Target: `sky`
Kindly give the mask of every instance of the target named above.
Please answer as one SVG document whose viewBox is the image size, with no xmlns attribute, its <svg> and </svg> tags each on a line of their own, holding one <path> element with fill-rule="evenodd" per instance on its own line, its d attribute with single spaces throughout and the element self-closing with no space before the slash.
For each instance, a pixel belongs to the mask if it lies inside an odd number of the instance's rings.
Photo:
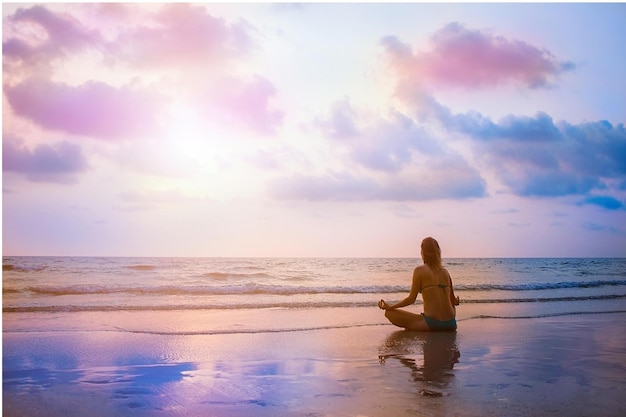
<svg viewBox="0 0 626 417">
<path fill-rule="evenodd" d="M 128 256 L 418 257 L 421 239 L 431 235 L 439 241 L 444 257 L 626 257 L 626 40 L 626 4 L 462 3 L 458 4 L 416 3 L 254 3 L 240 4 L 24 3 L 3 5 L 2 198 L 3 255 Z"/>
</svg>

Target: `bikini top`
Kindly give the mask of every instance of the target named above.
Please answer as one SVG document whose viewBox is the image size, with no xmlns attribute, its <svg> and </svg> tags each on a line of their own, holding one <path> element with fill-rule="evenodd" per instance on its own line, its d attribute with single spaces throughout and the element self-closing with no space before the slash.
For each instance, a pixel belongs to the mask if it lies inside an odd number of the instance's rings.
<svg viewBox="0 0 626 417">
<path fill-rule="evenodd" d="M 443 289 L 444 288 L 449 288 L 449 285 L 445 284 L 438 283 L 440 284 L 435 284 L 424 287 L 421 288 L 421 291 L 423 294 L 423 290 L 432 287 L 438 287 Z"/>
</svg>

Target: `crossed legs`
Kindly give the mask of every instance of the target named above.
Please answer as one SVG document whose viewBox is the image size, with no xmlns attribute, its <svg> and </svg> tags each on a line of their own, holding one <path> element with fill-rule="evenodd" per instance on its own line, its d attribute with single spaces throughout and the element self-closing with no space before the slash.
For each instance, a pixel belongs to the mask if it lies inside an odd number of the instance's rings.
<svg viewBox="0 0 626 417">
<path fill-rule="evenodd" d="M 417 314 L 402 310 L 398 309 L 392 310 L 385 310 L 385 317 L 393 324 L 399 327 L 405 328 L 406 330 L 421 331 L 430 331 L 430 329 L 424 320 L 423 316 L 421 314 Z"/>
</svg>

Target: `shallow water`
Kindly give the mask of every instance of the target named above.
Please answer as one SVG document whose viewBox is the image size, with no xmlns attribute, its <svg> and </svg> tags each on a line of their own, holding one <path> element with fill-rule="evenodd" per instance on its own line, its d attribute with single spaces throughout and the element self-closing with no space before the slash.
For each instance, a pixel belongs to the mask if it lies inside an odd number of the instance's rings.
<svg viewBox="0 0 626 417">
<path fill-rule="evenodd" d="M 47 329 L 65 328 L 72 319 L 71 312 L 112 313 L 122 311 L 147 312 L 204 312 L 208 315 L 226 310 L 246 311 L 257 310 L 261 316 L 268 310 L 298 309 L 303 310 L 354 307 L 372 307 L 381 298 L 398 301 L 408 293 L 412 270 L 418 263 L 412 259 L 354 259 L 206 258 L 83 258 L 61 257 L 3 257 L 3 323 L 8 327 L 32 317 L 32 313 L 41 313 L 36 317 L 45 317 Z M 460 319 L 470 318 L 463 313 L 463 305 L 478 304 L 471 318 L 506 317 L 531 317 L 593 311 L 610 312 L 626 310 L 626 258 L 614 259 L 447 259 L 444 263 L 452 275 L 456 294 L 460 296 L 462 304 L 458 311 Z M 211 332 L 212 328 L 204 323 L 194 331 Z M 264 331 L 280 330 L 269 321 Z M 336 325 L 343 327 L 352 323 L 339 320 Z M 297 326 L 297 321 L 284 329 L 290 330 Z"/>
<path fill-rule="evenodd" d="M 623 380 L 626 360 L 626 334 L 621 330 L 626 323 L 626 313 L 527 319 L 485 319 L 468 321 L 458 332 L 429 334 L 399 331 L 392 326 L 370 326 L 273 333 L 174 335 L 98 331 L 6 333 L 3 360 L 4 413 L 8 416 L 84 415 L 97 416 L 210 415 L 215 416 L 373 416 L 492 416 L 595 415 L 598 409 L 605 416 L 622 416 L 626 409 L 622 400 L 626 390 Z M 360 308 L 350 308 L 349 314 L 358 316 Z"/>
</svg>

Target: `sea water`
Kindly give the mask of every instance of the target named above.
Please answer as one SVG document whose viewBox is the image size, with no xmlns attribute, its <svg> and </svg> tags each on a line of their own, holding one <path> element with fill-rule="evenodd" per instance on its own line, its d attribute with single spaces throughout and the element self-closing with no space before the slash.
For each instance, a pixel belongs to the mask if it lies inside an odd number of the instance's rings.
<svg viewBox="0 0 626 417">
<path fill-rule="evenodd" d="M 134 258 L 112 257 L 30 257 L 8 256 L 3 258 L 3 322 L 5 330 L 20 330 L 16 323 L 38 322 L 38 331 L 64 329 L 80 313 L 93 313 L 103 316 L 121 312 L 143 314 L 145 318 L 134 323 L 133 331 L 160 331 L 155 323 L 160 315 L 183 317 L 204 312 L 207 318 L 200 327 L 187 326 L 185 331 L 200 333 L 284 331 L 317 328 L 310 320 L 272 319 L 289 316 L 304 317 L 306 312 L 329 311 L 324 327 L 376 325 L 387 323 L 375 307 L 379 299 L 398 301 L 408 294 L 413 269 L 422 262 L 416 259 L 366 258 Z M 452 276 L 455 293 L 462 299 L 456 315 L 459 321 L 489 318 L 524 318 L 579 314 L 599 314 L 626 311 L 626 258 L 540 259 L 444 259 L 444 265 Z M 263 315 L 269 318 L 250 327 L 243 324 L 234 329 L 224 317 L 259 317 Z M 362 308 L 366 314 L 345 318 L 340 312 L 347 308 Z M 414 312 L 421 311 L 419 298 Z"/>
</svg>

